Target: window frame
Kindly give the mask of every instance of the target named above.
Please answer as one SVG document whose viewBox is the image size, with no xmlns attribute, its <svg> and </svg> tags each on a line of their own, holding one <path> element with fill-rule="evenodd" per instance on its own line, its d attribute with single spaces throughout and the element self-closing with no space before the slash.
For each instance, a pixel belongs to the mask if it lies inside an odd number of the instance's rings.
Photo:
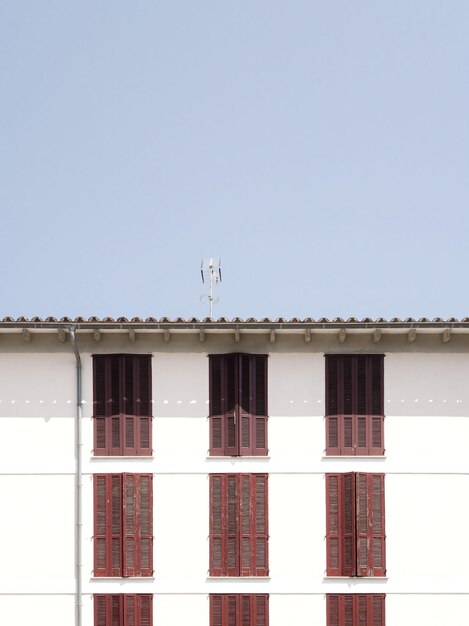
<svg viewBox="0 0 469 626">
<path fill-rule="evenodd" d="M 327 626 L 385 626 L 385 594 L 357 594 L 326 594 L 326 602 Z M 366 611 L 366 615 L 362 614 Z"/>
<path fill-rule="evenodd" d="M 209 456 L 268 456 L 268 354 L 236 353 L 209 354 Z M 246 402 L 249 406 L 248 410 L 242 409 Z M 230 406 L 230 393 L 232 398 Z"/>
<path fill-rule="evenodd" d="M 152 354 L 113 353 L 111 354 L 93 354 L 93 456 L 152 456 Z M 126 398 L 126 381 L 129 374 L 132 380 L 131 400 Z"/>
<path fill-rule="evenodd" d="M 384 456 L 384 354 L 325 354 L 325 427 L 326 433 L 325 452 L 326 456 Z M 349 398 L 346 397 L 347 381 L 349 386 Z"/>
<path fill-rule="evenodd" d="M 93 510 L 94 526 L 93 545 L 94 577 L 153 577 L 153 474 L 145 473 L 119 473 L 109 474 L 99 473 L 93 475 Z M 130 511 L 133 505 L 133 515 Z"/>
<path fill-rule="evenodd" d="M 210 626 L 269 626 L 269 594 L 210 594 Z M 246 624 L 244 604 L 247 601 L 249 608 L 249 624 Z M 235 615 L 229 613 L 234 609 Z M 215 604 L 219 604 L 218 608 Z"/>
<path fill-rule="evenodd" d="M 113 601 L 117 600 L 117 608 L 119 615 L 119 626 L 129 626 L 127 611 L 131 599 L 134 604 L 134 614 L 131 622 L 131 626 L 153 626 L 153 594 L 100 594 L 93 594 L 94 614 L 94 626 L 115 626 L 113 611 L 114 610 Z M 99 605 L 104 599 L 104 617 L 101 613 L 102 609 Z M 143 606 L 144 600 L 148 600 L 148 607 Z M 148 615 L 142 613 L 148 609 Z"/>
<path fill-rule="evenodd" d="M 381 577 L 386 575 L 385 491 L 385 475 L 381 473 L 348 472 L 350 473 L 326 473 L 326 571 L 328 576 L 371 577 Z"/>
<path fill-rule="evenodd" d="M 268 506 L 268 474 L 248 474 L 244 473 L 230 474 L 215 473 L 209 475 L 209 575 L 215 577 L 260 577 L 269 575 L 269 551 Z M 263 512 L 259 514 L 259 503 Z M 248 511 L 243 510 L 248 503 Z"/>
</svg>

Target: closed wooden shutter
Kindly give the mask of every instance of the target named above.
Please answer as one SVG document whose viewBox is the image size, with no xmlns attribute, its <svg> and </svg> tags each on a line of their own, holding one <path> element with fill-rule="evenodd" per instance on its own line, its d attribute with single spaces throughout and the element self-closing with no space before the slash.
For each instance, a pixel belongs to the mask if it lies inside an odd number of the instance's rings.
<svg viewBox="0 0 469 626">
<path fill-rule="evenodd" d="M 100 456 L 136 455 L 141 456 L 151 456 L 151 423 L 152 419 L 151 392 L 151 355 L 94 355 L 93 360 L 94 394 L 94 454 Z"/>
<path fill-rule="evenodd" d="M 94 576 L 121 576 L 122 570 L 122 479 L 121 475 L 102 474 L 104 475 L 94 475 L 94 527 L 95 531 L 94 538 Z"/>
<path fill-rule="evenodd" d="M 327 559 L 327 576 L 354 576 L 356 572 L 355 527 L 355 477 L 353 473 L 345 474 L 326 474 L 326 512 L 327 518 L 326 529 Z"/>
<path fill-rule="evenodd" d="M 150 594 L 94 594 L 94 626 L 152 626 L 153 622 L 152 617 L 152 602 L 153 596 Z"/>
<path fill-rule="evenodd" d="M 327 594 L 326 598 L 327 626 L 385 626 L 385 614 L 384 610 L 385 600 L 385 594 Z"/>
<path fill-rule="evenodd" d="M 94 576 L 151 576 L 153 572 L 152 553 L 152 474 L 104 474 L 94 476 Z"/>
<path fill-rule="evenodd" d="M 268 574 L 268 505 L 267 474 L 210 474 L 210 576 L 264 576 Z"/>
<path fill-rule="evenodd" d="M 327 576 L 385 576 L 385 571 L 384 482 L 384 474 L 346 473 L 348 474 L 326 474 L 326 522 Z"/>
<path fill-rule="evenodd" d="M 269 626 L 268 601 L 270 597 L 266 594 L 210 594 L 210 626 Z"/>
<path fill-rule="evenodd" d="M 384 442 L 383 433 L 384 411 L 383 383 L 384 355 L 326 355 L 326 455 L 384 455 Z"/>
<path fill-rule="evenodd" d="M 262 355 L 230 354 L 228 355 L 210 355 L 209 362 L 210 455 L 214 456 L 262 456 L 267 454 L 267 357 Z"/>
</svg>

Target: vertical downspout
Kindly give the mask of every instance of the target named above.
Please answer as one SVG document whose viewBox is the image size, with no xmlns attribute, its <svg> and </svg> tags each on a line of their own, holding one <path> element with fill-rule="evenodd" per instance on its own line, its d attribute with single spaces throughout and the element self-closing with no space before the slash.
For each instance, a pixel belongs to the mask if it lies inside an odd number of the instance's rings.
<svg viewBox="0 0 469 626">
<path fill-rule="evenodd" d="M 77 347 L 75 335 L 76 326 L 70 326 L 69 331 L 71 343 L 73 348 L 76 360 L 76 409 L 75 432 L 75 453 L 76 457 L 75 476 L 75 577 L 76 581 L 75 596 L 75 626 L 81 626 L 82 622 L 82 558 L 81 554 L 82 534 L 82 465 L 81 461 L 82 449 L 81 427 L 82 415 L 82 365 L 80 355 Z"/>
</svg>

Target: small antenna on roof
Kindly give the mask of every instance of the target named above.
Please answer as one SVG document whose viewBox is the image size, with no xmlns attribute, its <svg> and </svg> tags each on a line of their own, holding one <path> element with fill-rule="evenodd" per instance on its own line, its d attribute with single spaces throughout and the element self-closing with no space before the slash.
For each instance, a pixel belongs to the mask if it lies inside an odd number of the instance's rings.
<svg viewBox="0 0 469 626">
<path fill-rule="evenodd" d="M 210 318 L 212 318 L 213 308 L 213 302 L 218 302 L 219 298 L 215 297 L 213 292 L 214 286 L 221 282 L 221 258 L 210 258 L 208 259 L 203 259 L 201 263 L 201 274 L 203 283 L 209 283 L 209 292 L 207 296 L 202 296 L 200 300 L 208 301 L 210 309 Z"/>
</svg>

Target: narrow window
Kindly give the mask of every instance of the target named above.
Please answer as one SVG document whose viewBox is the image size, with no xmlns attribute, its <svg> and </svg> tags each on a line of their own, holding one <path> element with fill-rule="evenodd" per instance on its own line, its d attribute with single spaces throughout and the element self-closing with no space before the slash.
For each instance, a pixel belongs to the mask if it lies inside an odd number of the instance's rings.
<svg viewBox="0 0 469 626">
<path fill-rule="evenodd" d="M 153 576 L 152 494 L 152 474 L 96 474 L 94 478 L 94 576 L 130 577 Z"/>
<path fill-rule="evenodd" d="M 267 474 L 210 474 L 210 576 L 268 576 L 268 511 Z"/>
<path fill-rule="evenodd" d="M 224 355 L 209 355 L 209 371 L 210 387 L 209 391 L 210 431 L 210 455 L 219 456 L 267 456 L 267 355 L 223 354 Z"/>
<path fill-rule="evenodd" d="M 151 428 L 152 414 L 151 391 L 151 355 L 118 355 L 93 355 L 94 397 L 93 403 L 94 427 L 94 455 L 99 456 L 123 456 L 128 455 L 151 456 Z"/>
<path fill-rule="evenodd" d="M 385 626 L 385 594 L 327 594 L 327 626 Z"/>
<path fill-rule="evenodd" d="M 210 594 L 210 626 L 268 626 L 269 622 L 268 607 L 269 596 L 266 594 Z"/>
<path fill-rule="evenodd" d="M 326 455 L 384 455 L 383 422 L 384 418 L 383 378 L 384 355 L 326 355 Z"/>
<path fill-rule="evenodd" d="M 384 474 L 347 473 L 345 474 L 326 474 L 326 502 L 327 576 L 384 576 L 386 572 L 385 561 Z"/>
<path fill-rule="evenodd" d="M 150 594 L 94 594 L 94 626 L 153 626 L 152 605 L 153 596 Z"/>
</svg>

